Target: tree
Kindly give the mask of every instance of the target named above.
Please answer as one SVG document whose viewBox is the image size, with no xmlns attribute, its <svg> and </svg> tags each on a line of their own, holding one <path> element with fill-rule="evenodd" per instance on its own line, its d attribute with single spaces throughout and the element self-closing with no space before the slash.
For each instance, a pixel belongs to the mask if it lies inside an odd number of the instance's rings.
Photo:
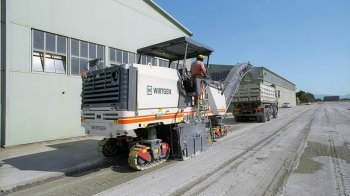
<svg viewBox="0 0 350 196">
<path fill-rule="evenodd" d="M 315 102 L 316 100 L 313 94 L 308 92 L 305 92 L 300 90 L 300 91 L 296 93 L 296 97 L 301 101 L 301 103 L 311 102 Z"/>
</svg>

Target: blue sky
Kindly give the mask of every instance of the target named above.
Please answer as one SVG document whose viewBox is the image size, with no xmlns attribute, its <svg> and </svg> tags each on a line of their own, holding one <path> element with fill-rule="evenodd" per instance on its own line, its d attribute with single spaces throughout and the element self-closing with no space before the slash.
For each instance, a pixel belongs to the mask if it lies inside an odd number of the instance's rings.
<svg viewBox="0 0 350 196">
<path fill-rule="evenodd" d="M 230 0 L 156 0 L 155 2 L 195 34 L 192 38 L 216 50 L 211 57 L 211 63 L 220 64 L 232 64 L 249 61 L 255 66 L 265 66 L 296 84 L 297 90 L 307 91 L 316 94 L 327 94 L 342 95 L 350 93 L 350 0 Z"/>
</svg>

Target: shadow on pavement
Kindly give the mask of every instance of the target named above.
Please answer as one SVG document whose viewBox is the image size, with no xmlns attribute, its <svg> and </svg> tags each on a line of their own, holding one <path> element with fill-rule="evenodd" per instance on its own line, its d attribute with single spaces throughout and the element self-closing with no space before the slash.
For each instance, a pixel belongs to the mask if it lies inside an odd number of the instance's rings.
<svg viewBox="0 0 350 196">
<path fill-rule="evenodd" d="M 2 160 L 4 163 L 12 166 L 18 169 L 23 170 L 41 171 L 58 172 L 63 172 L 67 176 L 77 176 L 77 174 L 82 173 L 88 171 L 92 171 L 95 169 L 109 167 L 119 163 L 121 161 L 119 157 L 104 158 L 102 154 L 97 151 L 97 140 L 88 139 L 84 140 L 64 143 L 52 145 L 47 145 L 55 150 L 26 155 L 8 159 Z"/>
<path fill-rule="evenodd" d="M 137 170 L 133 169 L 132 168 L 128 166 L 127 159 L 124 164 L 119 165 L 115 165 L 111 167 L 112 171 L 120 173 L 133 173 L 138 172 Z"/>
</svg>

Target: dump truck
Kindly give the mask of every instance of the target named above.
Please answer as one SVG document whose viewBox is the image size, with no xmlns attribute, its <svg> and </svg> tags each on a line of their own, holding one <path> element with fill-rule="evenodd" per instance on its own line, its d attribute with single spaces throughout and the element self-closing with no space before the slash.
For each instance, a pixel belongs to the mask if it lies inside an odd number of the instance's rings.
<svg viewBox="0 0 350 196">
<path fill-rule="evenodd" d="M 138 63 L 120 65 L 101 69 L 98 64 L 98 59 L 89 62 L 89 67 L 97 67 L 97 70 L 82 73 L 82 87 L 81 122 L 87 134 L 100 135 L 106 137 L 98 143 L 98 149 L 106 156 L 113 156 L 119 153 L 125 152 L 129 153 L 128 160 L 129 166 L 137 170 L 144 170 L 162 163 L 170 157 L 176 159 L 185 160 L 209 149 L 213 146 L 213 142 L 227 134 L 227 127 L 222 120 L 242 77 L 250 70 L 251 64 L 244 63 L 231 70 L 225 81 L 221 82 L 202 77 L 192 78 L 186 67 L 180 65 L 180 59 L 185 66 L 186 59 L 194 58 L 201 54 L 206 56 L 208 66 L 209 64 L 209 57 L 214 50 L 187 37 L 181 37 L 175 39 L 138 49 Z M 169 67 L 154 66 L 150 63 L 146 64 L 140 64 L 142 56 L 162 58 L 169 61 Z M 200 97 L 197 104 L 194 103 L 194 96 Z M 177 62 L 175 69 L 171 67 L 171 62 Z"/>
<path fill-rule="evenodd" d="M 256 84 L 244 84 L 240 85 L 238 90 L 234 96 L 233 101 L 233 114 L 236 121 L 239 122 L 253 118 L 260 122 L 264 122 L 268 121 L 272 118 L 277 118 L 278 110 L 278 101 L 275 86 L 267 85 L 262 83 Z"/>
</svg>

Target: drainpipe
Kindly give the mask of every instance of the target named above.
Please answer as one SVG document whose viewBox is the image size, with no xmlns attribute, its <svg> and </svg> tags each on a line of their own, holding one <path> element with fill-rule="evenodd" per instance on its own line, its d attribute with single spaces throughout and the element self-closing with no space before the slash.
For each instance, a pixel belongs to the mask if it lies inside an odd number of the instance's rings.
<svg viewBox="0 0 350 196">
<path fill-rule="evenodd" d="M 0 53 L 0 64 L 1 62 L 0 69 L 1 91 L 0 100 L 0 110 L 1 108 L 0 115 L 0 146 L 4 147 L 5 143 L 5 134 L 6 126 L 5 128 L 6 122 L 6 0 L 1 0 L 0 4 L 1 14 L 0 18 L 1 22 L 1 26 L 0 28 L 1 33 L 0 40 L 1 38 Z"/>
</svg>

